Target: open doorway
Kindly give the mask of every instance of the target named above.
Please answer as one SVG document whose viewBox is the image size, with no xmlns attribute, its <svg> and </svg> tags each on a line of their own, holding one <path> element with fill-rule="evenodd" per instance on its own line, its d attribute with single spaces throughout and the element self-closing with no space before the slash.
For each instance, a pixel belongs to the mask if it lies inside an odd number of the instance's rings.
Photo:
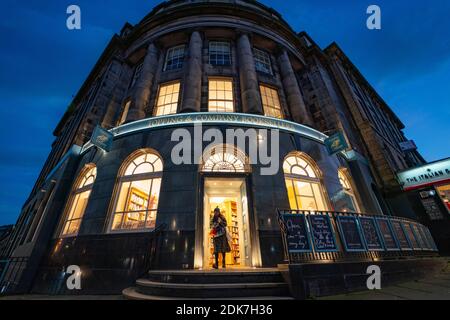
<svg viewBox="0 0 450 320">
<path fill-rule="evenodd" d="M 231 252 L 226 254 L 226 267 L 251 267 L 250 233 L 248 211 L 248 207 L 245 178 L 205 178 L 204 187 L 204 208 L 203 245 L 204 247 L 203 266 L 208 269 L 212 267 L 214 260 L 212 236 L 210 236 L 211 224 L 214 208 L 219 207 L 222 213 L 226 218 L 229 232 L 232 238 L 231 247 Z M 222 262 L 219 259 L 219 266 Z"/>
</svg>

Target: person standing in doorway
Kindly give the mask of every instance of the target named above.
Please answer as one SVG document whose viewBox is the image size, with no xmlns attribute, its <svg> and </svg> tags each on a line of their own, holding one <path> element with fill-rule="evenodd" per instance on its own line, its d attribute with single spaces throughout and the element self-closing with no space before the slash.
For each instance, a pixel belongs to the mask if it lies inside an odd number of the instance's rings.
<svg viewBox="0 0 450 320">
<path fill-rule="evenodd" d="M 214 215 L 212 219 L 212 232 L 214 249 L 215 261 L 213 268 L 218 269 L 219 261 L 219 254 L 222 253 L 222 267 L 226 269 L 226 252 L 230 252 L 231 250 L 227 237 L 227 222 L 225 217 L 221 213 L 219 207 L 214 208 Z"/>
</svg>

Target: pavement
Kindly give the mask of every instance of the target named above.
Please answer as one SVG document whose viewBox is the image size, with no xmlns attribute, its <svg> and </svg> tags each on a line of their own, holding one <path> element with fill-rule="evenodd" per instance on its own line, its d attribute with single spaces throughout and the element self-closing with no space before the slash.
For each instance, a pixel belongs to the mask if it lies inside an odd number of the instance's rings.
<svg viewBox="0 0 450 320">
<path fill-rule="evenodd" d="M 407 282 L 382 288 L 379 290 L 368 290 L 346 294 L 325 297 L 317 298 L 319 300 L 450 300 L 450 267 L 447 267 L 447 269 L 438 274 L 419 280 Z"/>
<path fill-rule="evenodd" d="M 386 287 L 379 290 L 368 290 L 339 295 L 316 298 L 318 300 L 450 300 L 450 264 L 440 273 L 420 280 L 412 281 Z M 124 300 L 123 295 L 61 295 L 57 296 L 53 295 L 17 295 L 0 297 L 0 300 Z"/>
</svg>

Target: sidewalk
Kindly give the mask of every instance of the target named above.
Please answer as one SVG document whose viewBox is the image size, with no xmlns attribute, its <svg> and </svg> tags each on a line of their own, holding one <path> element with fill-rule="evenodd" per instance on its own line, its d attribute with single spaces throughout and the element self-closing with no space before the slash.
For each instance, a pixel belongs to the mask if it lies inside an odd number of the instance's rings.
<svg viewBox="0 0 450 320">
<path fill-rule="evenodd" d="M 413 281 L 387 287 L 380 290 L 370 290 L 340 295 L 318 298 L 318 300 L 450 300 L 450 271 L 448 267 L 445 271 L 435 276 L 416 281 Z"/>
</svg>

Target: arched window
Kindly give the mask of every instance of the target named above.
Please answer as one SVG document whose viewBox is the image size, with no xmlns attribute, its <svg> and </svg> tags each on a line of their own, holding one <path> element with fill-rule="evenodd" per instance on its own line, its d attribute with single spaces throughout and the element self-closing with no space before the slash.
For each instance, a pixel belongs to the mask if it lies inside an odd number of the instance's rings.
<svg viewBox="0 0 450 320">
<path fill-rule="evenodd" d="M 306 210 L 319 211 L 327 209 L 324 192 L 319 176 L 319 171 L 313 161 L 313 160 L 304 154 L 298 153 L 288 155 L 283 164 L 283 168 L 288 196 L 291 209 L 298 210 Z"/>
<path fill-rule="evenodd" d="M 206 172 L 232 172 L 230 173 L 249 172 L 250 168 L 246 155 L 238 149 L 232 146 L 228 145 L 219 145 L 211 148 L 205 151 L 203 155 L 203 160 L 201 168 L 201 171 Z"/>
<path fill-rule="evenodd" d="M 95 165 L 91 164 L 87 164 L 76 181 L 73 188 L 70 199 L 70 204 L 66 213 L 64 223 L 61 230 L 61 236 L 72 236 L 77 234 L 86 208 L 93 185 L 96 178 L 97 172 Z"/>
<path fill-rule="evenodd" d="M 359 212 L 359 209 L 355 194 L 353 190 L 351 179 L 346 170 L 342 168 L 338 170 L 338 175 L 339 181 L 342 187 L 343 195 L 345 196 L 341 197 L 343 203 L 340 206 L 340 210 L 348 212 Z"/>
<path fill-rule="evenodd" d="M 111 227 L 111 231 L 153 229 L 155 226 L 159 196 L 163 166 L 163 164 L 159 156 L 150 150 L 144 149 L 133 153 L 124 163 L 119 173 L 117 195 L 115 202 Z"/>
</svg>

